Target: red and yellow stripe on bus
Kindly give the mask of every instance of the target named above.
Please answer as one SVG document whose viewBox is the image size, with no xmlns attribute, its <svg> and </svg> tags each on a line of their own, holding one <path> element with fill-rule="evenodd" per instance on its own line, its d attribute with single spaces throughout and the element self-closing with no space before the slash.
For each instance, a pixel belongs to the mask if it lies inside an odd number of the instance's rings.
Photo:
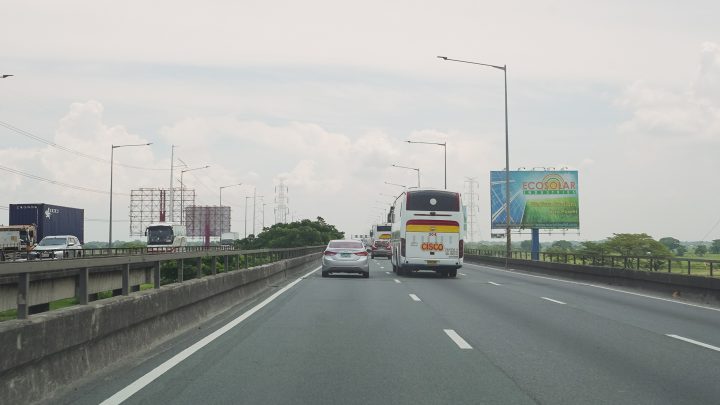
<svg viewBox="0 0 720 405">
<path fill-rule="evenodd" d="M 406 232 L 424 232 L 431 233 L 429 232 L 442 233 L 459 233 L 460 229 L 459 223 L 457 221 L 439 220 L 408 220 L 406 224 Z"/>
</svg>

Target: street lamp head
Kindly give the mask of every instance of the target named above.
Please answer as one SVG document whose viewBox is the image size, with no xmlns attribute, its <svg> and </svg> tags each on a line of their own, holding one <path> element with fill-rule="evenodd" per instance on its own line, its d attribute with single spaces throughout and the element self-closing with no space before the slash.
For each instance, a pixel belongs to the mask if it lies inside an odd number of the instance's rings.
<svg viewBox="0 0 720 405">
<path fill-rule="evenodd" d="M 438 56 L 436 57 L 442 59 L 447 60 L 448 58 L 444 56 Z"/>
</svg>

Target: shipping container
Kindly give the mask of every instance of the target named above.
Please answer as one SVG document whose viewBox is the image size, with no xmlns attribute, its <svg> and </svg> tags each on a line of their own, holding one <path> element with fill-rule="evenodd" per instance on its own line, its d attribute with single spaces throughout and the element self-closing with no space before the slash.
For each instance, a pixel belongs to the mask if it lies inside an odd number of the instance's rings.
<svg viewBox="0 0 720 405">
<path fill-rule="evenodd" d="M 39 242 L 46 236 L 59 235 L 74 235 L 84 244 L 84 210 L 76 208 L 66 207 L 42 203 L 34 203 L 30 204 L 9 204 L 9 225 L 30 225 L 35 224 L 37 228 L 37 234 L 36 241 Z"/>
</svg>

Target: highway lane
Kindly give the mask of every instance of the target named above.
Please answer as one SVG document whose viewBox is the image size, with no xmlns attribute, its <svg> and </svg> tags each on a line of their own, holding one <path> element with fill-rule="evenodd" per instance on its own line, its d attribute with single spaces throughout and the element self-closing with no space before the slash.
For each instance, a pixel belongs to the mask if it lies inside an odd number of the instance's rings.
<svg viewBox="0 0 720 405">
<path fill-rule="evenodd" d="M 673 334 L 716 345 L 720 342 L 720 311 L 696 307 L 467 264 L 457 279 L 440 279 L 429 273 L 397 278 L 385 259 L 372 260 L 370 280 L 353 276 L 322 279 L 316 271 L 238 325 L 186 358 L 130 397 L 125 403 L 403 403 L 714 403 L 720 396 L 720 389 L 714 381 L 720 360 L 720 352 L 665 335 Z M 197 331 L 178 340 L 174 346 L 132 366 L 126 367 L 83 387 L 59 402 L 97 403 L 115 394 L 205 335 Z M 212 331 L 233 317 L 227 316 L 206 329 Z"/>
</svg>

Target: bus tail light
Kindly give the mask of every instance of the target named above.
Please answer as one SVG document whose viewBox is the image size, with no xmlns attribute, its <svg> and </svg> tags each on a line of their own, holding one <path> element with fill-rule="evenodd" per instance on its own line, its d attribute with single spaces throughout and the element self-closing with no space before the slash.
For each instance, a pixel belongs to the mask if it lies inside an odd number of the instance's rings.
<svg viewBox="0 0 720 405">
<path fill-rule="evenodd" d="M 459 242 L 459 258 L 463 258 L 464 254 L 464 242 L 465 241 L 461 240 Z"/>
<path fill-rule="evenodd" d="M 406 240 L 405 238 L 401 238 L 400 243 L 400 256 L 405 257 L 406 255 Z"/>
</svg>

